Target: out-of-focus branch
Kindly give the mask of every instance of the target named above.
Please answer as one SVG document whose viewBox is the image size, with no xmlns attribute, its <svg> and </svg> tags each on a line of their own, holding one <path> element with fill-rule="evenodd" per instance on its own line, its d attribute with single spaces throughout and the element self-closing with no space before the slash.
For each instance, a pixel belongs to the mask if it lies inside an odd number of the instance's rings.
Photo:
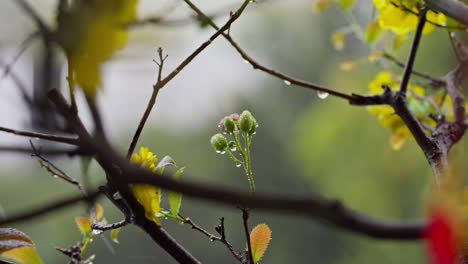
<svg viewBox="0 0 468 264">
<path fill-rule="evenodd" d="M 25 210 L 25 211 L 3 219 L 0 219 L 0 226 L 4 226 L 25 221 L 30 220 L 36 217 L 42 216 L 60 209 L 77 204 L 77 203 L 82 202 L 90 203 L 95 201 L 101 193 L 98 191 L 92 191 L 85 197 L 82 195 L 72 197 L 64 199 L 56 199 L 59 201 L 54 201 L 53 203 L 49 203 L 43 206 L 38 208 Z"/>
<path fill-rule="evenodd" d="M 72 145 L 78 145 L 78 139 L 69 137 L 58 136 L 47 134 L 33 132 L 23 131 L 8 128 L 2 127 L 0 127 L 0 131 L 1 131 L 17 135 L 22 136 L 33 138 L 37 138 L 55 142 L 64 143 Z"/>
<path fill-rule="evenodd" d="M 468 26 L 468 6 L 463 3 L 462 1 L 452 0 L 425 0 L 425 2 L 428 6 L 429 7 L 434 10 L 439 11 L 450 17 L 451 17 Z"/>
</svg>

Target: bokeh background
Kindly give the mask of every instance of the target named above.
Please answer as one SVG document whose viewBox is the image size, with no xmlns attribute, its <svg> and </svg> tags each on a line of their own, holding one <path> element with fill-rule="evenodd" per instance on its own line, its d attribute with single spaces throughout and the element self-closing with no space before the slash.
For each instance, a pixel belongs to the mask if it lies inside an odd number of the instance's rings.
<svg viewBox="0 0 468 264">
<path fill-rule="evenodd" d="M 217 123 L 224 115 L 249 109 L 261 125 L 254 139 L 252 153 L 254 176 L 259 191 L 296 195 L 318 192 L 327 197 L 341 199 L 347 206 L 379 218 L 408 219 L 423 217 L 432 178 L 429 166 L 414 142 L 410 141 L 399 151 L 391 150 L 388 143 L 390 135 L 365 108 L 351 106 L 345 101 L 331 97 L 321 100 L 314 91 L 287 85 L 281 80 L 252 69 L 223 38 L 219 38 L 159 93 L 156 105 L 138 146 L 147 146 L 161 158 L 166 155 L 173 157 L 180 166 L 186 166 L 185 177 L 198 181 L 248 190 L 246 176 L 227 157 L 215 153 L 209 143 L 210 136 L 218 132 Z M 231 34 L 248 53 L 260 63 L 294 76 L 345 92 L 366 93 L 368 83 L 379 70 L 377 65 L 365 62 L 351 72 L 340 71 L 340 62 L 366 57 L 369 51 L 356 37 L 347 37 L 343 51 L 336 51 L 330 43 L 330 33 L 347 24 L 342 11 L 332 7 L 319 14 L 313 11 L 314 0 L 260 0 L 252 4 L 232 28 Z M 194 20 L 179 26 L 148 25 L 131 29 L 129 45 L 103 68 L 104 82 L 98 101 L 107 131 L 114 146 L 124 153 L 146 105 L 156 78 L 157 68 L 153 61 L 159 46 L 169 55 L 164 71 L 168 73 L 214 32 L 209 28 L 203 28 Z M 261 263 L 320 263 L 324 264 L 359 263 L 425 263 L 424 245 L 420 242 L 380 241 L 347 232 L 319 221 L 292 214 L 277 214 L 254 209 L 250 224 L 267 223 L 273 231 L 271 244 Z M 78 193 L 75 187 L 51 177 L 30 155 L 2 152 L 0 156 L 0 217 L 5 217 Z M 62 263 L 67 261 L 54 247 L 68 247 L 82 238 L 74 222 L 74 217 L 87 214 L 85 205 L 77 205 L 27 221 L 12 225 L 30 235 L 46 263 Z M 87 252 L 97 254 L 96 263 L 175 263 L 172 259 L 137 228 L 130 226 L 122 230 L 119 237 L 120 244 L 112 244 L 107 234 L 97 238 Z M 228 239 L 240 250 L 245 247 L 240 210 L 213 202 L 184 198 L 181 213 L 213 233 L 219 217 L 225 216 Z M 6 63 L 13 58 L 20 44 L 34 29 L 33 23 L 20 11 L 13 0 L 0 2 L 0 62 Z M 168 219 L 162 224 L 174 237 L 204 263 L 236 263 L 225 247 L 218 243 L 212 243 L 203 235 Z M 446 31 L 438 30 L 432 34 L 424 36 L 416 64 L 416 69 L 440 76 L 456 64 Z M 0 126 L 31 130 L 31 113 L 22 100 L 17 88 L 10 77 L 0 79 Z M 194 14 L 182 1 L 140 0 L 139 19 L 162 14 L 169 19 L 189 17 Z M 14 65 L 13 71 L 32 90 L 33 72 L 40 48 L 35 42 Z M 208 13 L 234 9 L 240 0 L 203 0 L 195 3 Z M 81 163 L 79 158 L 54 158 L 58 166 L 77 179 L 82 179 Z M 54 21 L 56 1 L 36 0 L 30 2 L 51 25 Z M 354 10 L 359 23 L 368 23 L 372 10 L 370 0 L 359 0 Z M 1 133 L 0 142 L 4 146 L 28 145 L 27 139 Z M 117 222 L 123 217 L 112 205 L 102 198 L 106 219 Z M 97 186 L 105 180 L 102 171 L 93 162 L 90 168 L 91 186 Z M 89 125 L 90 120 L 80 94 L 81 114 Z M 403 61 L 409 45 L 408 41 L 396 55 Z M 464 141 L 453 152 L 462 161 Z M 66 88 L 64 66 L 60 80 L 62 88 Z M 35 145 L 47 147 L 49 143 L 35 140 Z M 222 24 L 228 16 L 220 16 L 215 20 Z"/>
</svg>

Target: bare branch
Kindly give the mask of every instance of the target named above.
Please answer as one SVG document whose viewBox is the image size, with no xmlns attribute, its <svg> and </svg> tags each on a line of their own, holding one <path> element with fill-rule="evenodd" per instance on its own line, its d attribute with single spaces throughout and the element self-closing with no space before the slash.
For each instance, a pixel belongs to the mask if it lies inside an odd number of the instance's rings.
<svg viewBox="0 0 468 264">
<path fill-rule="evenodd" d="M 33 132 L 23 131 L 11 129 L 10 128 L 0 127 L 0 131 L 1 131 L 17 135 L 22 136 L 33 138 L 37 138 L 55 142 L 64 143 L 72 145 L 78 145 L 78 139 L 76 138 L 65 137 L 39 133 Z"/>
<path fill-rule="evenodd" d="M 416 30 L 416 31 L 409 54 L 407 60 L 404 70 L 402 79 L 400 83 L 400 92 L 404 95 L 406 96 L 407 87 L 410 79 L 413 68 L 414 63 L 417 52 L 422 35 L 422 33 L 426 20 L 426 16 L 427 10 L 428 9 L 424 8 L 420 11 L 418 23 Z"/>
<path fill-rule="evenodd" d="M 52 203 L 49 203 L 41 207 L 33 209 L 29 209 L 17 214 L 4 219 L 0 219 L 0 226 L 9 225 L 13 223 L 17 223 L 33 219 L 33 218 L 41 216 L 66 207 L 71 206 L 83 201 L 89 203 L 95 201 L 101 193 L 98 191 L 91 191 L 85 198 L 81 195 L 68 198 L 64 199 L 56 199 L 59 200 Z"/>
<path fill-rule="evenodd" d="M 159 85 L 162 79 L 162 71 L 164 66 L 164 62 L 167 58 L 167 55 L 164 57 L 162 48 L 158 48 L 159 62 L 155 61 L 158 66 L 158 70 L 157 81 L 155 85 L 153 85 L 153 92 L 151 96 L 145 111 L 141 119 L 130 144 L 129 148 L 127 152 L 127 158 L 130 158 L 134 151 L 147 120 L 155 104 L 159 90 L 163 87 Z"/>
<path fill-rule="evenodd" d="M 216 241 L 218 241 L 224 244 L 235 258 L 240 262 L 241 262 L 243 258 L 242 257 L 240 253 L 236 251 L 232 245 L 227 241 L 225 234 L 224 217 L 220 217 L 220 225 L 217 226 L 216 229 L 217 232 L 220 233 L 221 237 L 218 237 L 210 233 L 199 226 L 193 222 L 190 218 L 181 216 L 184 220 L 184 223 L 190 225 L 192 229 L 196 230 L 203 234 L 209 238 L 211 242 Z"/>
<path fill-rule="evenodd" d="M 69 176 L 63 171 L 56 166 L 50 161 L 41 155 L 34 145 L 30 139 L 30 144 L 33 151 L 33 156 L 38 157 L 40 165 L 43 167 L 50 173 L 55 177 L 59 177 L 67 182 L 72 184 L 78 187 L 79 191 L 85 196 L 87 195 L 86 191 L 81 184 L 81 183 Z"/>
<path fill-rule="evenodd" d="M 468 26 L 468 6 L 462 2 L 461 1 L 453 0 L 425 0 L 425 2 L 431 9 L 439 11 L 445 14 L 450 17 L 451 17 Z"/>
<path fill-rule="evenodd" d="M 337 97 L 352 101 L 357 98 L 350 95 L 337 91 L 312 83 L 292 77 L 280 72 L 262 65 L 257 62 L 246 53 L 233 39 L 229 34 L 223 33 L 223 37 L 232 45 L 241 56 L 242 58 L 250 63 L 254 69 L 258 69 L 262 71 L 278 78 L 284 81 L 307 88 L 326 93 L 330 94 Z M 204 18 L 210 26 L 216 30 L 219 30 L 219 27 L 215 24 L 211 18 L 206 15 L 195 5 L 189 0 L 184 0 L 185 3 L 200 16 Z"/>
<path fill-rule="evenodd" d="M 250 234 L 248 225 L 249 213 L 249 209 L 245 208 L 242 208 L 242 213 L 243 225 L 246 238 L 247 242 L 247 246 L 248 252 L 247 250 L 248 259 L 248 263 L 250 264 L 254 264 L 252 252 L 252 247 L 250 238 Z"/>
</svg>

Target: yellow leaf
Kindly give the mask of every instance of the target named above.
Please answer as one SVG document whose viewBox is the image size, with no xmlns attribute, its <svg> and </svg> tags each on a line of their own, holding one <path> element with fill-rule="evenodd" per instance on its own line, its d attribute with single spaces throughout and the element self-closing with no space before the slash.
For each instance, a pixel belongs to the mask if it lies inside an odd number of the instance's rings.
<svg viewBox="0 0 468 264">
<path fill-rule="evenodd" d="M 20 247 L 8 251 L 3 253 L 2 255 L 7 258 L 9 258 L 16 261 L 21 264 L 41 264 L 43 263 L 34 247 Z"/>
<path fill-rule="evenodd" d="M 345 61 L 340 64 L 340 69 L 344 71 L 350 71 L 354 69 L 357 65 L 356 62 L 352 61 Z"/>
<path fill-rule="evenodd" d="M 367 57 L 370 62 L 372 62 L 376 60 L 378 58 L 383 56 L 384 54 L 384 52 L 375 52 L 370 54 L 369 53 L 368 57 Z"/>
<path fill-rule="evenodd" d="M 119 228 L 115 228 L 117 229 L 113 229 L 111 232 L 111 240 L 115 243 L 119 243 L 118 239 L 118 235 L 121 229 Z"/>
<path fill-rule="evenodd" d="M 332 4 L 332 1 L 330 0 L 319 0 L 315 2 L 313 7 L 314 11 L 319 12 L 320 12 L 324 9 L 328 7 Z"/>
<path fill-rule="evenodd" d="M 103 207 L 100 205 L 102 204 L 96 203 L 95 207 L 95 211 L 97 220 L 100 220 L 103 216 Z"/>
<path fill-rule="evenodd" d="M 268 246 L 271 239 L 271 231 L 267 224 L 258 224 L 252 231 L 250 235 L 250 239 L 252 250 L 252 254 L 254 262 L 258 262 L 261 259 L 265 252 Z"/>
<path fill-rule="evenodd" d="M 405 141 L 405 137 L 404 136 L 396 135 L 392 135 L 390 139 L 390 144 L 392 149 L 395 150 L 400 150 L 402 146 L 403 146 Z"/>
<path fill-rule="evenodd" d="M 84 217 L 77 217 L 76 216 L 75 221 L 79 229 L 84 236 L 89 235 L 91 232 L 91 222 L 88 218 Z"/>
</svg>

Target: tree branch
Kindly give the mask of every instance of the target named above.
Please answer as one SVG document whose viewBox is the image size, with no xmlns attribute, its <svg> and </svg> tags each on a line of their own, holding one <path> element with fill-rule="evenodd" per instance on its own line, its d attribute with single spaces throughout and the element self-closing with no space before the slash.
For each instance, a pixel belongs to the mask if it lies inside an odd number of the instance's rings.
<svg viewBox="0 0 468 264">
<path fill-rule="evenodd" d="M 98 191 L 92 191 L 85 197 L 82 195 L 72 197 L 64 199 L 62 199 L 57 202 L 50 203 L 38 208 L 34 209 L 25 210 L 25 212 L 19 213 L 4 219 L 0 219 L 0 226 L 10 225 L 14 223 L 17 223 L 33 219 L 33 218 L 38 217 L 69 206 L 76 204 L 83 201 L 88 203 L 96 200 L 101 193 Z"/>
<path fill-rule="evenodd" d="M 17 135 L 22 136 L 33 138 L 37 138 L 55 142 L 64 143 L 72 145 L 78 145 L 78 139 L 76 138 L 65 137 L 39 133 L 33 132 L 23 131 L 2 127 L 0 127 L 0 131 L 1 131 Z"/>
</svg>

